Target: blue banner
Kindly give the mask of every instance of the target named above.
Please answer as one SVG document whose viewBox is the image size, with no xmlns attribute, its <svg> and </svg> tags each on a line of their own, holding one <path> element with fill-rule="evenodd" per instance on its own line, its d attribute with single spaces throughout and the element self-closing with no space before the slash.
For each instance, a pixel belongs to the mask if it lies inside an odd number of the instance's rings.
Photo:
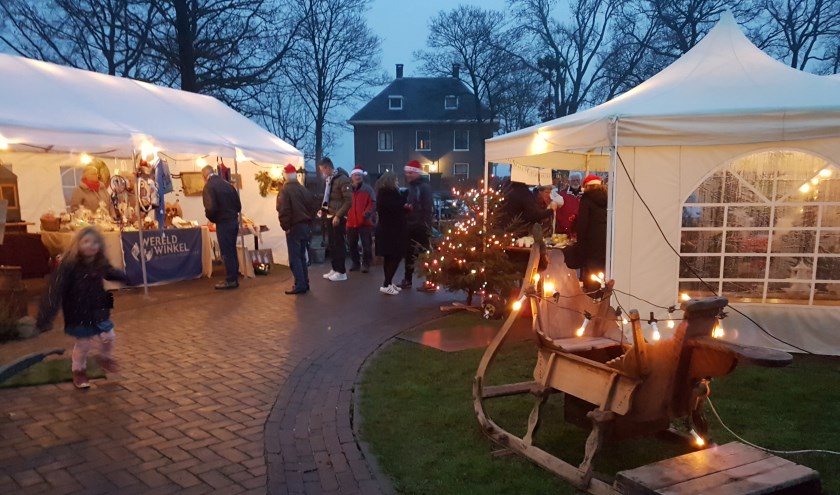
<svg viewBox="0 0 840 495">
<path fill-rule="evenodd" d="M 196 227 L 191 229 L 175 229 L 144 231 L 143 236 L 145 251 L 147 278 L 149 284 L 172 281 L 199 278 L 202 273 L 202 256 L 201 229 Z M 121 241 L 126 274 L 128 279 L 128 285 L 141 285 L 143 281 L 139 232 L 122 232 Z"/>
</svg>

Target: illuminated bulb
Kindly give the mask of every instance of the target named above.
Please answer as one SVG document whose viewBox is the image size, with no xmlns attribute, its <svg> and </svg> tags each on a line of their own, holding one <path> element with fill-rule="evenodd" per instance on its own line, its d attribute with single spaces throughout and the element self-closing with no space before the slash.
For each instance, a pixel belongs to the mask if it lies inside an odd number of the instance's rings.
<svg viewBox="0 0 840 495">
<path fill-rule="evenodd" d="M 85 153 L 84 153 L 80 155 L 80 163 L 84 165 L 86 165 L 90 164 L 93 160 L 91 156 Z"/>
<path fill-rule="evenodd" d="M 654 341 L 657 341 L 661 339 L 661 335 L 658 328 L 657 323 L 658 322 L 654 321 L 650 323 L 653 330 L 652 337 Z"/>
<path fill-rule="evenodd" d="M 713 330 L 712 335 L 713 338 L 717 338 L 719 339 L 724 337 L 725 336 L 725 332 L 720 323 L 719 321 L 715 326 Z"/>
<path fill-rule="evenodd" d="M 0 150 L 7 150 L 9 147 L 9 143 L 1 134 L 0 136 Z"/>
<path fill-rule="evenodd" d="M 802 193 L 808 193 L 810 190 L 810 184 L 806 183 L 799 188 L 799 191 Z"/>
<path fill-rule="evenodd" d="M 282 177 L 283 173 L 281 168 L 277 165 L 273 166 L 272 166 L 269 172 L 269 177 L 274 180 L 278 180 Z"/>
<path fill-rule="evenodd" d="M 537 274 L 534 274 L 533 279 L 534 284 L 537 284 L 541 278 L 539 273 L 535 273 Z"/>
<path fill-rule="evenodd" d="M 544 293 L 547 295 L 553 295 L 555 291 L 555 287 L 554 283 L 549 281 L 545 281 L 544 284 Z"/>
<path fill-rule="evenodd" d="M 199 157 L 195 160 L 195 164 L 197 168 L 201 169 L 206 166 L 207 166 L 208 162 L 203 157 Z"/>
<path fill-rule="evenodd" d="M 686 293 L 681 293 L 680 296 L 680 301 L 681 301 L 685 302 L 690 300 L 691 299 L 689 295 Z"/>
<path fill-rule="evenodd" d="M 810 180 L 811 184 L 816 186 L 819 182 L 820 181 L 819 177 L 815 177 Z"/>
<path fill-rule="evenodd" d="M 474 268 L 472 271 L 471 269 L 471 274 L 476 274 L 476 270 Z"/>
<path fill-rule="evenodd" d="M 832 174 L 832 170 L 827 168 L 820 171 L 819 174 L 820 177 L 825 178 L 830 177 Z"/>
<path fill-rule="evenodd" d="M 581 326 L 576 330 L 576 335 L 581 338 L 584 334 L 589 321 L 589 317 L 585 317 L 585 318 Z"/>
<path fill-rule="evenodd" d="M 513 310 L 515 311 L 519 311 L 522 307 L 522 305 L 527 296 L 523 295 L 522 297 L 513 303 Z"/>
<path fill-rule="evenodd" d="M 673 319 L 669 319 L 667 323 L 667 327 L 670 329 L 676 328 L 675 327 L 675 322 Z M 669 316 L 670 318 L 670 313 Z"/>
<path fill-rule="evenodd" d="M 703 447 L 705 445 L 705 441 L 694 429 L 690 429 L 690 433 L 694 439 L 695 445 L 699 447 Z"/>
<path fill-rule="evenodd" d="M 627 317 L 622 317 L 622 324 L 625 325 L 629 323 L 629 321 L 625 318 Z"/>
<path fill-rule="evenodd" d="M 667 327 L 672 330 L 675 326 L 675 322 L 673 319 L 672 310 L 673 312 L 674 307 L 670 307 L 668 312 L 668 316 Z"/>
</svg>

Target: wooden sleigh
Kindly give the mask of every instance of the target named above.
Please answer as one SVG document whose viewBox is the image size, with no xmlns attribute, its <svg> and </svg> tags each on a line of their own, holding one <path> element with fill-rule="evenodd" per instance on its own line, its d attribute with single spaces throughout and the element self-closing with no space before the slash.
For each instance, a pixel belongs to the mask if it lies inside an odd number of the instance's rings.
<svg viewBox="0 0 840 495">
<path fill-rule="evenodd" d="M 610 305 L 613 282 L 608 280 L 596 299 L 582 292 L 574 271 L 567 268 L 559 250 L 547 250 L 537 229 L 520 295 L 520 301 L 530 300 L 537 357 L 532 381 L 489 386 L 485 384 L 485 376 L 521 309 L 515 307 L 482 357 L 473 385 L 474 408 L 480 425 L 492 440 L 568 481 L 578 489 L 592 494 L 659 493 L 655 491 L 629 489 L 620 475 L 613 484 L 595 476 L 594 461 L 605 440 L 657 434 L 670 430 L 671 423 L 682 420 L 701 438 L 706 438 L 708 427 L 701 408 L 709 392 L 709 380 L 732 372 L 740 360 L 767 366 L 783 366 L 791 363 L 791 356 L 785 352 L 735 345 L 712 337 L 718 314 L 728 303 L 722 296 L 683 303 L 684 318 L 671 334 L 656 342 L 645 342 L 638 311 L 629 311 L 633 339 L 625 338 L 615 311 Z M 541 408 L 552 393 L 564 393 L 565 419 L 579 425 L 591 423 L 591 431 L 586 441 L 583 463 L 574 466 L 535 446 L 534 437 L 539 425 Z M 489 398 L 531 393 L 535 398 L 524 437 L 519 437 L 503 429 L 488 416 L 483 403 Z M 813 485 L 816 472 L 781 459 L 774 458 L 806 471 L 796 474 Z M 584 315 L 592 316 L 580 336 Z M 746 447 L 737 442 L 727 445 Z M 776 493 L 743 491 L 738 493 Z"/>
</svg>

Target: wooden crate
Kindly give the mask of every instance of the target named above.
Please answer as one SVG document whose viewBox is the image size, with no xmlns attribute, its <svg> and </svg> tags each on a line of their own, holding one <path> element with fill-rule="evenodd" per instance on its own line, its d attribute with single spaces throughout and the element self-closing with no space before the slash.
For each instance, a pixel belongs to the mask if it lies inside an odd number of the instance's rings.
<svg viewBox="0 0 840 495">
<path fill-rule="evenodd" d="M 615 485 L 619 493 L 627 495 L 699 495 L 704 494 L 727 495 L 753 495 L 776 494 L 819 495 L 821 491 L 818 472 L 738 442 L 733 442 L 626 471 L 617 473 Z"/>
</svg>

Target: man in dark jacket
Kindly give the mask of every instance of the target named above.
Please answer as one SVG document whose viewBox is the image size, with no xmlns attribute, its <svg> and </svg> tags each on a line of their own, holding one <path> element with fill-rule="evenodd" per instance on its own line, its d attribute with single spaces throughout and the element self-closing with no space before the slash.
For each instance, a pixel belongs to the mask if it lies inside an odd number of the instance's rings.
<svg viewBox="0 0 840 495">
<path fill-rule="evenodd" d="M 544 220 L 553 216 L 555 212 L 550 208 L 541 209 L 538 205 L 537 199 L 525 183 L 515 181 L 510 183 L 503 192 L 504 197 L 497 220 L 499 227 L 511 232 L 517 237 L 528 236 L 534 223 L 540 223 Z M 552 208 L 556 207 L 556 203 L 548 203 Z"/>
<path fill-rule="evenodd" d="M 595 175 L 588 175 L 583 182 L 583 194 L 574 227 L 577 240 L 576 244 L 582 257 L 581 278 L 586 291 L 594 291 L 600 287 L 600 283 L 593 281 L 590 277 L 594 274 L 604 273 L 606 265 L 606 248 L 608 205 L 608 193 L 600 178 Z"/>
<path fill-rule="evenodd" d="M 311 239 L 311 223 L 318 209 L 318 201 L 316 196 L 297 181 L 297 171 L 293 165 L 289 164 L 284 168 L 285 182 L 277 197 L 277 209 L 281 226 L 286 234 L 287 247 L 290 267 L 294 277 L 294 285 L 284 292 L 288 295 L 303 294 L 310 290 L 306 258 L 307 246 Z"/>
<path fill-rule="evenodd" d="M 421 176 L 423 171 L 420 163 L 413 159 L 404 168 L 405 177 L 408 187 L 408 195 L 405 206 L 408 235 L 408 244 L 404 262 L 404 278 L 398 287 L 405 288 L 411 288 L 414 269 L 414 264 L 419 254 L 431 248 L 429 244 L 432 226 L 433 204 L 431 187 L 425 179 Z"/>
<path fill-rule="evenodd" d="M 239 217 L 241 210 L 241 203 L 238 193 L 231 184 L 225 181 L 215 173 L 212 167 L 208 165 L 201 170 L 206 183 L 203 192 L 203 202 L 207 219 L 216 225 L 217 238 L 221 254 L 224 262 L 226 274 L 226 280 L 215 285 L 215 289 L 233 289 L 238 287 L 239 265 L 236 248 L 236 240 L 239 230 Z"/>
<path fill-rule="evenodd" d="M 345 171 L 340 168 L 336 169 L 331 159 L 325 157 L 319 164 L 320 171 L 325 180 L 325 190 L 320 211 L 329 219 L 326 223 L 332 269 L 322 276 L 331 281 L 342 281 L 347 280 L 346 269 L 346 229 L 347 215 L 352 205 L 352 192 L 350 179 Z"/>
</svg>

